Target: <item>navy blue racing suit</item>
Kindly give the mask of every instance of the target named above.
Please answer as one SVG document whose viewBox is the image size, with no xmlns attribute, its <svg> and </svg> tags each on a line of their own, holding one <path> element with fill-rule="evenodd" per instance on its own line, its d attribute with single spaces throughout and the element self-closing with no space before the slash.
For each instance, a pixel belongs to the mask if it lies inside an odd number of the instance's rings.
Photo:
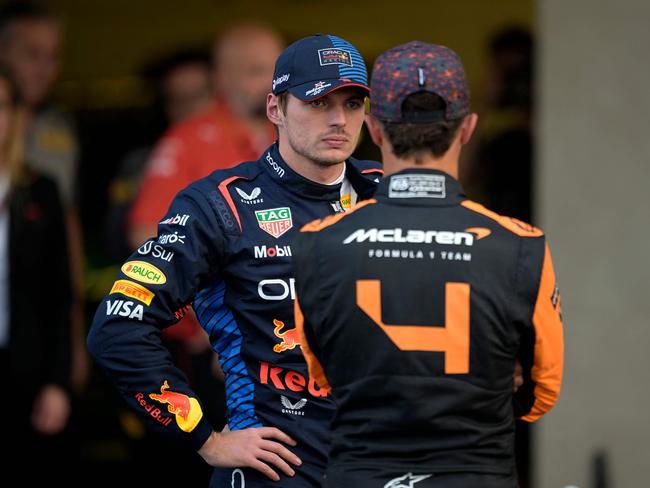
<svg viewBox="0 0 650 488">
<path fill-rule="evenodd" d="M 310 376 L 301 352 L 293 318 L 294 281 L 291 254 L 291 239 L 306 222 L 343 210 L 351 196 L 341 194 L 341 185 L 321 185 L 299 176 L 282 160 L 276 144 L 270 147 L 258 161 L 243 163 L 231 169 L 216 171 L 178 193 L 158 228 L 158 236 L 145 242 L 124 265 L 112 289 L 99 306 L 88 339 L 89 350 L 129 404 L 147 418 L 154 429 L 183 439 L 198 451 L 213 430 L 203 415 L 199 400 L 161 342 L 160 330 L 177 322 L 192 307 L 219 357 L 226 379 L 228 426 L 232 430 L 266 426 L 276 426 L 298 442 L 293 451 L 304 461 L 292 479 L 281 474 L 281 480 L 275 483 L 253 470 L 216 469 L 211 486 L 269 486 L 295 488 L 320 486 L 329 448 L 329 426 L 334 404 Z M 352 200 L 370 198 L 382 173 L 378 162 L 347 160 L 345 188 L 352 186 Z"/>
</svg>

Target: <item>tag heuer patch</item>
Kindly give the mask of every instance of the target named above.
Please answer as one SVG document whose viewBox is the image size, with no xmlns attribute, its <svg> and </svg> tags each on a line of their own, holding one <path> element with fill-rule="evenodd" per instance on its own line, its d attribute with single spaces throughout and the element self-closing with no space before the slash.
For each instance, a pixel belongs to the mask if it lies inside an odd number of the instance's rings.
<svg viewBox="0 0 650 488">
<path fill-rule="evenodd" d="M 276 238 L 278 238 L 292 228 L 293 226 L 290 208 L 286 207 L 255 211 L 256 218 L 261 229 Z"/>
<path fill-rule="evenodd" d="M 319 49 L 318 52 L 319 57 L 320 65 L 323 66 L 334 64 L 338 65 L 353 66 L 351 55 L 349 51 L 341 49 L 329 48 L 324 49 Z"/>
<path fill-rule="evenodd" d="M 408 174 L 404 175 L 398 175 L 391 177 L 389 189 L 389 198 L 445 198 L 446 194 L 445 183 L 445 177 L 440 175 Z"/>
</svg>

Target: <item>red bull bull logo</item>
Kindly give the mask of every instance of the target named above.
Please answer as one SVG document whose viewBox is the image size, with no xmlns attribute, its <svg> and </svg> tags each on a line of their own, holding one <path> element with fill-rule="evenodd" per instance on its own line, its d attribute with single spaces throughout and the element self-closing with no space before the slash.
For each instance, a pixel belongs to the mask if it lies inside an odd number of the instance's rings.
<svg viewBox="0 0 650 488">
<path fill-rule="evenodd" d="M 150 398 L 159 402 L 167 405 L 168 412 L 174 415 L 179 428 L 185 432 L 191 432 L 196 426 L 202 417 L 202 410 L 199 403 L 195 398 L 169 390 L 169 384 L 165 379 L 159 394 L 155 393 L 149 394 Z"/>
<path fill-rule="evenodd" d="M 285 327 L 285 323 L 274 318 L 273 322 L 275 327 L 274 329 L 274 333 L 278 338 L 283 339 L 281 343 L 274 345 L 273 350 L 277 353 L 281 353 L 287 350 L 291 350 L 300 345 L 300 336 L 298 330 L 295 328 L 282 331 Z"/>
</svg>

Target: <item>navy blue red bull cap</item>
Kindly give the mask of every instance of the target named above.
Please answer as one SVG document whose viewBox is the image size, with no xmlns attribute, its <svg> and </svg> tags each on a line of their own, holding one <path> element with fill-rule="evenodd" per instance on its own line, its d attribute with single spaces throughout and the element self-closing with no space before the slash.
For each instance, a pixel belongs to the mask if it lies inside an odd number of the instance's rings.
<svg viewBox="0 0 650 488">
<path fill-rule="evenodd" d="M 319 34 L 298 40 L 285 49 L 276 62 L 272 85 L 272 93 L 277 95 L 288 90 L 293 95 L 305 102 L 317 99 L 343 87 L 359 87 L 369 93 L 367 69 L 364 60 L 359 52 L 351 43 L 337 36 Z"/>
<path fill-rule="evenodd" d="M 460 118 L 470 113 L 470 95 L 465 73 L 460 57 L 448 47 L 416 41 L 412 41 L 384 52 L 377 59 L 374 65 L 371 84 L 372 91 L 371 104 L 371 114 L 380 120 L 391 122 L 414 123 L 425 123 L 443 120 L 452 120 Z M 408 96 L 422 91 L 435 93 L 445 101 L 445 110 L 438 112 L 411 114 L 406 118 L 402 113 L 402 104 Z"/>
</svg>

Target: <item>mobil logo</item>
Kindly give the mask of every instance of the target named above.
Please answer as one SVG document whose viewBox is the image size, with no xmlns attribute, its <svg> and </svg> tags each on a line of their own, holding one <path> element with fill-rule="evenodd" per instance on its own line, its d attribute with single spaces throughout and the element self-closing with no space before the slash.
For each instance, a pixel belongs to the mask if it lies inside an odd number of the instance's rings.
<svg viewBox="0 0 650 488">
<path fill-rule="evenodd" d="M 279 245 L 271 246 L 262 245 L 260 246 L 254 246 L 254 255 L 255 259 L 265 258 L 282 257 L 291 257 L 292 255 L 290 246 L 277 246 Z"/>
</svg>

